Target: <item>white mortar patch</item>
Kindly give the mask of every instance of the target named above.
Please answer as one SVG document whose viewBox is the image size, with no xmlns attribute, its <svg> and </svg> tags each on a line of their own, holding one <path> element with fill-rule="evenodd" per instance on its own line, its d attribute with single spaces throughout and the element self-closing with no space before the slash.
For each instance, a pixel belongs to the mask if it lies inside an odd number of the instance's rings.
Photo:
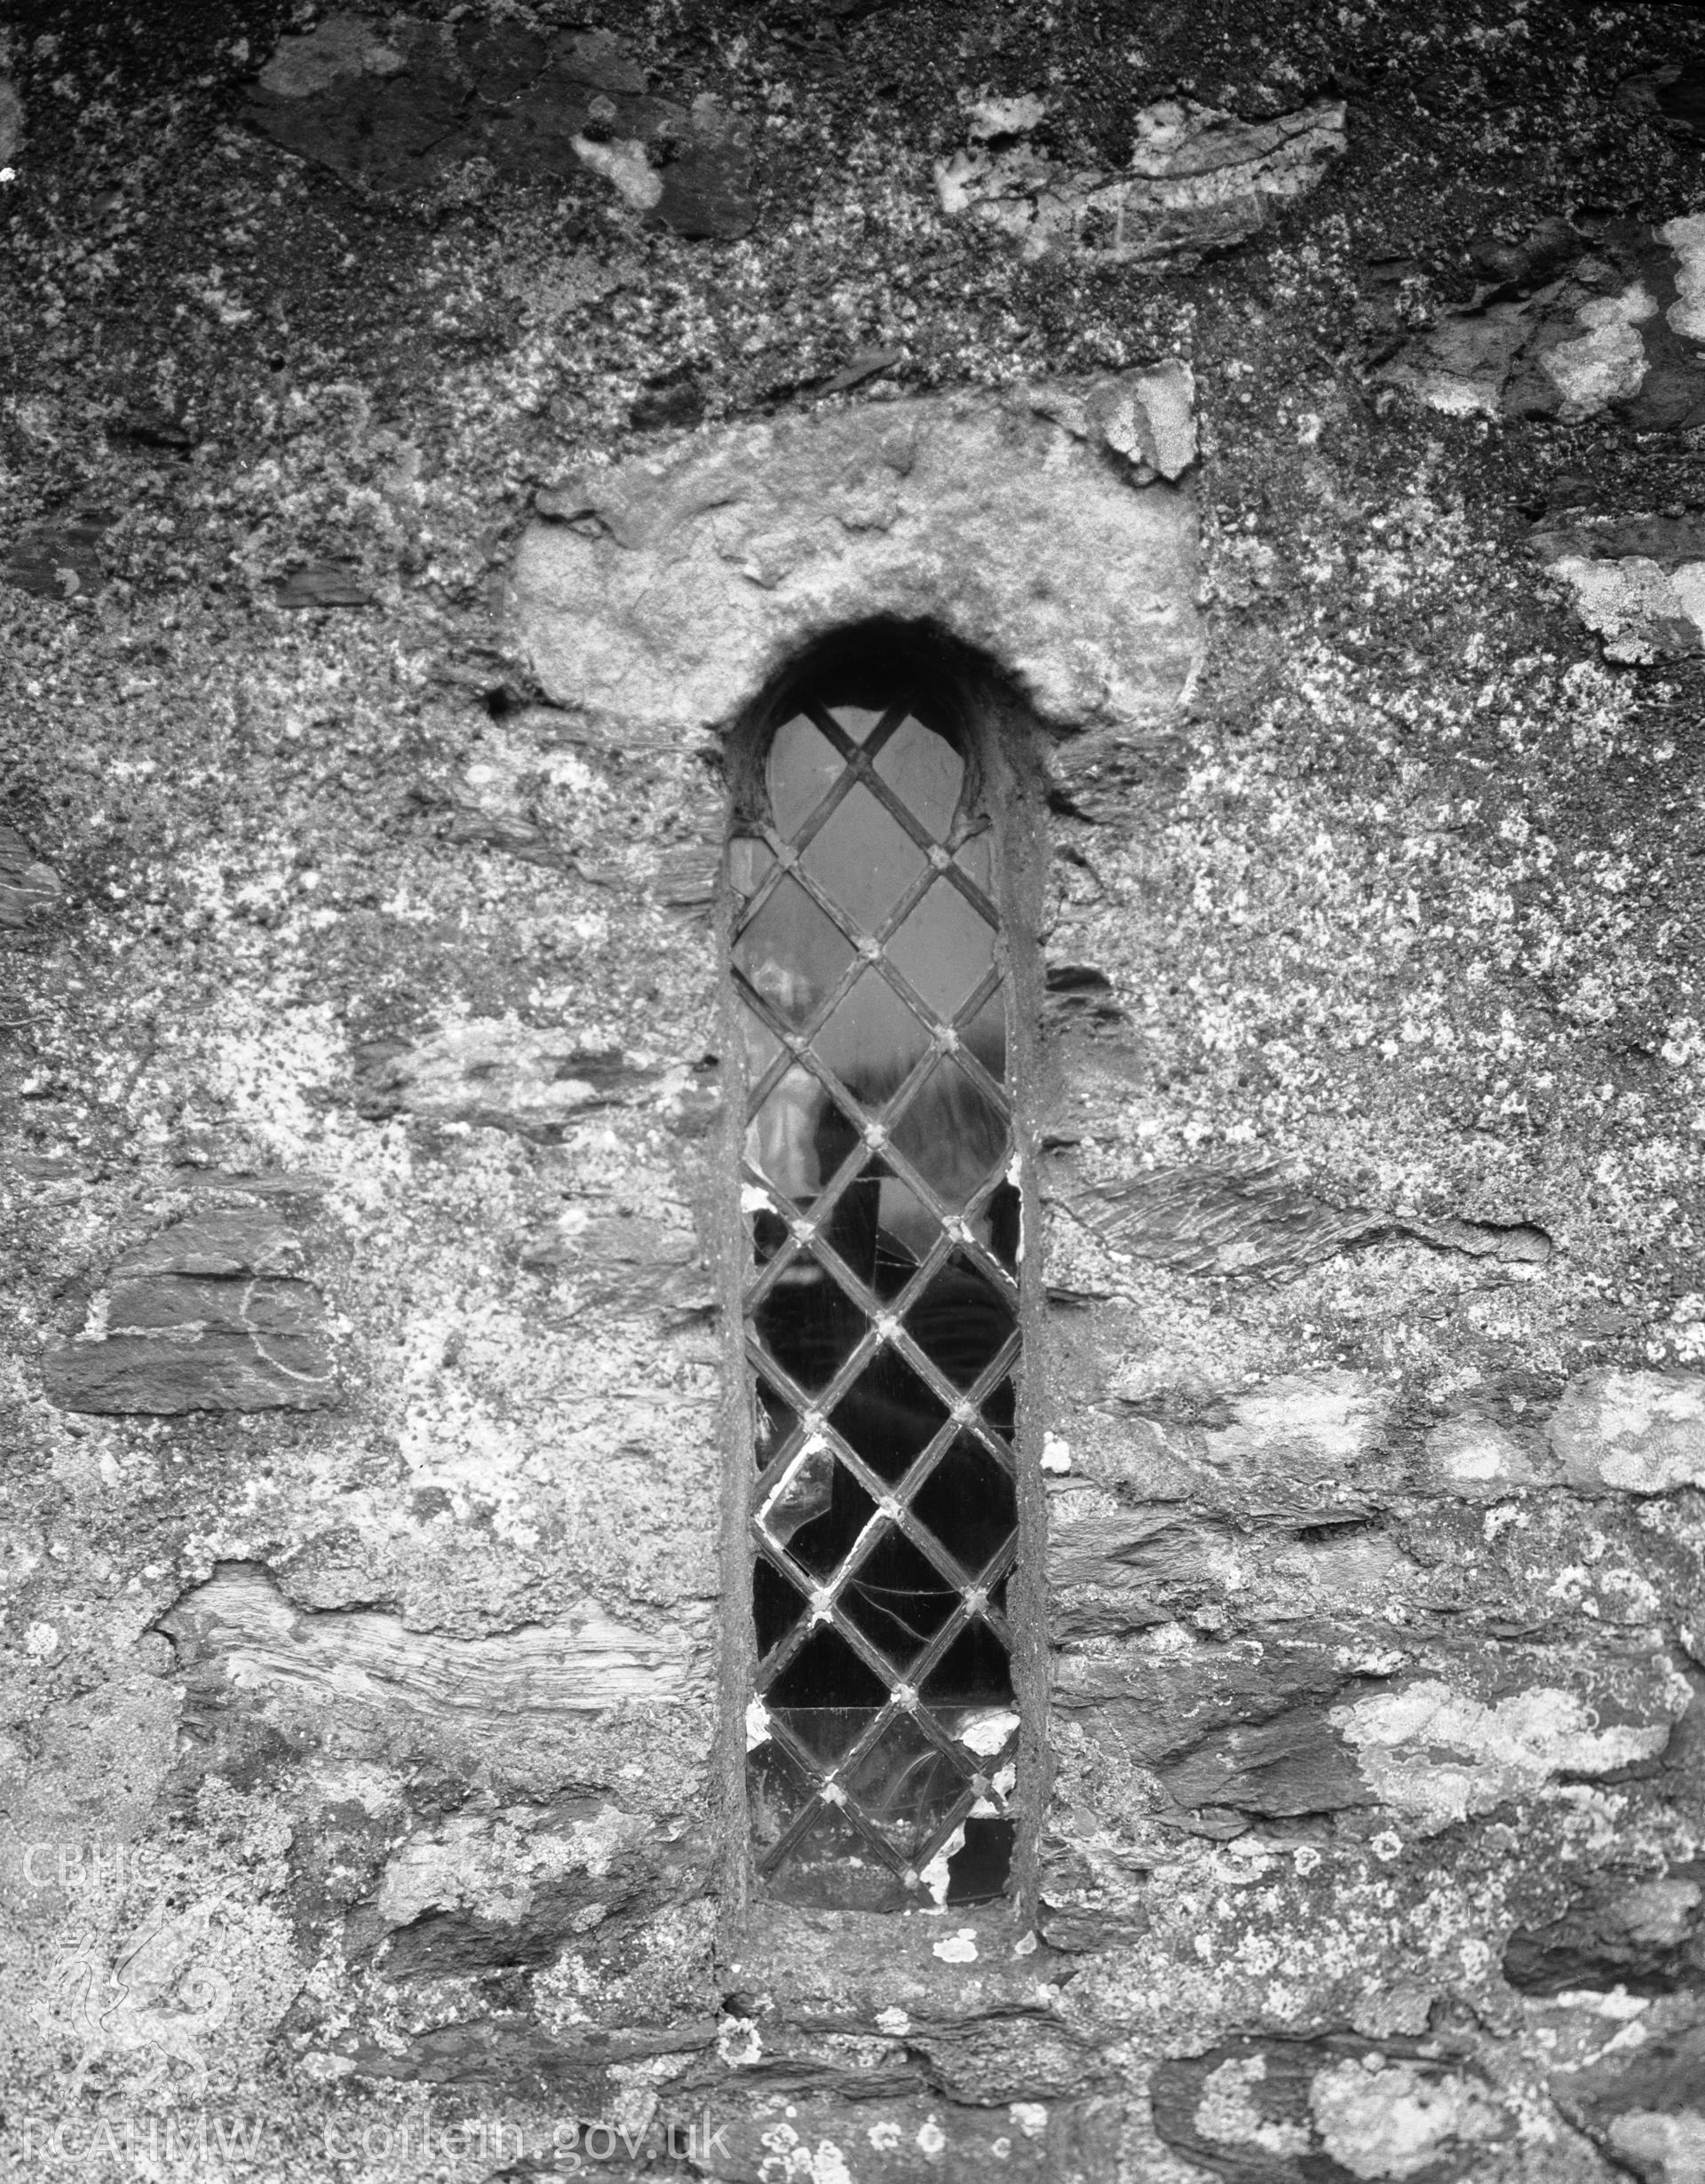
<svg viewBox="0 0 1705 2184">
<path fill-rule="evenodd" d="M 1681 1486 L 1705 1484 L 1705 1376 L 1684 1373 L 1604 1372 L 1583 1376 L 1568 1386 L 1550 1421 L 1550 1436 L 1573 1484 L 1584 1489 L 1606 1488 L 1643 1494 L 1666 1492 Z"/>
<path fill-rule="evenodd" d="M 1614 661 L 1640 665 L 1696 648 L 1705 638 L 1705 563 L 1684 563 L 1671 572 L 1645 555 L 1596 561 L 1579 556 L 1565 556 L 1551 565 L 1552 573 L 1570 586 L 1582 620 L 1604 638 L 1606 656 Z"/>
<path fill-rule="evenodd" d="M 1371 2056 L 1364 2061 L 1347 2061 L 1314 2077 L 1309 2102 L 1327 2152 L 1357 2178 L 1401 2180 L 1431 2165 L 1449 2144 L 1484 2143 L 1504 2136 L 1507 2127 L 1498 2110 L 1474 2086 L 1459 2078 L 1430 2075 L 1404 2061 L 1381 2065 Z"/>
<path fill-rule="evenodd" d="M 1333 1709 L 1328 1719 L 1356 1751 L 1361 1774 L 1381 1803 L 1413 1816 L 1428 1833 L 1485 1811 L 1509 1798 L 1534 1792 L 1559 1774 L 1600 1775 L 1661 1753 L 1689 1694 L 1679 1677 L 1669 1709 L 1658 1721 L 1598 1728 L 1597 1713 L 1578 1693 L 1558 1687 L 1539 1686 L 1487 1705 L 1438 1682 L 1423 1681 Z"/>
<path fill-rule="evenodd" d="M 1473 1417 L 1446 1421 L 1428 1435 L 1425 1446 L 1430 1460 L 1444 1477 L 1463 1489 L 1498 1489 L 1534 1482 L 1534 1468 L 1516 1438 L 1491 1421 Z"/>
<path fill-rule="evenodd" d="M 1685 338 L 1705 343 L 1705 213 L 1675 218 L 1656 230 L 1659 240 L 1670 246 L 1679 260 L 1677 274 L 1677 299 L 1666 314 L 1671 328 Z"/>
<path fill-rule="evenodd" d="M 1646 370 L 1646 351 L 1636 328 L 1656 314 L 1657 305 L 1642 283 L 1635 282 L 1617 296 L 1592 299 L 1578 306 L 1575 320 L 1586 330 L 1577 339 L 1561 344 L 1542 355 L 1540 362 L 1564 398 L 1559 420 L 1571 423 L 1595 413 L 1614 401 L 1630 398 L 1638 392 Z"/>
<path fill-rule="evenodd" d="M 1674 2114 L 1649 2111 L 1632 2111 L 1617 2117 L 1610 2125 L 1609 2136 L 1612 2146 L 1638 2173 L 1662 2179 L 1665 2184 L 1694 2184 L 1705 2176 L 1705 2115 L 1685 2110 Z"/>
<path fill-rule="evenodd" d="M 636 139 L 622 139 L 606 144 L 578 135 L 570 139 L 576 155 L 584 164 L 614 183 L 620 195 L 631 206 L 640 211 L 648 210 L 661 201 L 663 192 L 662 179 L 648 162 L 643 145 Z"/>
<path fill-rule="evenodd" d="M 1310 2152 L 1312 2138 L 1305 2127 L 1263 2117 L 1252 2096 L 1254 2086 L 1265 2081 L 1268 2071 L 1265 2057 L 1258 2055 L 1227 2059 L 1205 2077 L 1193 2122 L 1197 2132 L 1217 2145 L 1250 2145 L 1280 2158 Z"/>
</svg>

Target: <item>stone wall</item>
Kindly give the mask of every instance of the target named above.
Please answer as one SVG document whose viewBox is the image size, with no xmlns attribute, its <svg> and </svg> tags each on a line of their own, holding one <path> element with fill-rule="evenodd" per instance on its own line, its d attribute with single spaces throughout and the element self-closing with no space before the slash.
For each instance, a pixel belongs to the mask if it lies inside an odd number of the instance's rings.
<svg viewBox="0 0 1705 2184">
<path fill-rule="evenodd" d="M 129 2177 L 169 2126 L 208 2176 L 705 2174 L 775 2184 L 963 2179 L 1684 2184 L 1705 2160 L 1705 1283 L 1699 1275 L 1701 342 L 1704 33 L 1674 8 L 1239 9 L 496 4 L 393 12 L 186 4 L 170 38 L 115 9 L 32 3 L 0 36 L 0 157 L 14 295 L 0 424 L 0 907 L 6 1228 L 0 1824 L 5 2149 L 28 2174 Z M 748 1896 L 728 1742 L 721 1540 L 735 1405 L 718 913 L 726 734 L 766 678 L 809 638 L 876 613 L 927 620 L 979 651 L 1034 716 L 1046 799 L 1034 1405 L 1047 1497 L 1044 1750 L 1019 1900 L 900 1919 L 797 1911 Z"/>
</svg>

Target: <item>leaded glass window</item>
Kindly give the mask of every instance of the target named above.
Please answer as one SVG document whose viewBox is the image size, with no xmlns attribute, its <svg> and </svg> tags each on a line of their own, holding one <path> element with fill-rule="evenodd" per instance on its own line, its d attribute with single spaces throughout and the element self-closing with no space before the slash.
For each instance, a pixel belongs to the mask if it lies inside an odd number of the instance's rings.
<svg viewBox="0 0 1705 2184">
<path fill-rule="evenodd" d="M 734 974 L 744 1033 L 748 1093 L 741 1198 L 750 1257 L 744 1327 L 757 1469 L 751 1522 L 757 1679 L 747 1740 L 757 1870 L 769 1894 L 814 1903 L 878 1910 L 1000 1895 L 1011 1865 L 1018 1729 L 1006 1595 L 1017 1554 L 1015 1376 L 1019 1349 L 1020 1201 L 1008 1078 L 1009 977 L 997 906 L 997 838 L 975 727 L 938 681 L 857 670 L 820 674 L 777 706 L 753 756 L 733 845 Z"/>
</svg>

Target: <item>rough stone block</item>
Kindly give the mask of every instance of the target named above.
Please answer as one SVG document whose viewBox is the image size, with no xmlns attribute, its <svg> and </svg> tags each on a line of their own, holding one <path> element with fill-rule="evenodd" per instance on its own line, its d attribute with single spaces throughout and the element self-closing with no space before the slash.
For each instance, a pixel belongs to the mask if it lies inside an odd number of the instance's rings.
<svg viewBox="0 0 1705 2184">
<path fill-rule="evenodd" d="M 520 1722 L 598 1712 L 630 1702 L 662 1703 L 696 1690 L 709 1626 L 703 1614 L 673 1608 L 669 1629 L 651 1632 L 618 1622 L 592 1602 L 567 1603 L 558 1620 L 485 1638 L 464 1639 L 410 1630 L 394 1615 L 375 1610 L 302 1610 L 289 1601 L 266 1571 L 231 1563 L 186 1595 L 161 1620 L 204 1705 L 227 1705 L 240 1690 L 264 1705 L 286 1705 L 294 1714 L 384 1725 L 453 1716 L 475 1724 Z"/>
<path fill-rule="evenodd" d="M 1491 2148 L 1514 2134 L 1515 2123 L 1477 2077 L 1438 2061 L 1389 2055 L 1370 2043 L 1347 2037 L 1312 2042 L 1237 2041 L 1190 2059 L 1162 2062 L 1154 2075 L 1152 2094 L 1155 2128 L 1163 2141 L 1232 2184 L 1349 2184 L 1355 2179 L 1443 2178 L 1468 2175 Z"/>
<path fill-rule="evenodd" d="M 1664 1653 L 1648 1644 L 1503 1648 L 1414 1635 L 1406 1647 L 1349 1621 L 1268 1632 L 1257 1652 L 1242 1644 L 1186 1645 L 1181 1632 L 1160 1632 L 1111 1657 L 1066 1656 L 1055 1663 L 1054 1710 L 1128 1761 L 1152 1770 L 1180 1807 L 1279 1814 L 1380 1804 L 1401 1815 L 1418 1833 L 1431 1833 L 1509 1800 L 1538 1794 L 1560 1776 L 1603 1776 L 1659 1757 L 1691 1698 L 1690 1687 Z"/>
<path fill-rule="evenodd" d="M 400 1052 L 389 1054 L 366 1074 L 357 1096 L 361 1112 L 375 1120 L 403 1112 L 437 1120 L 487 1126 L 545 1142 L 558 1140 L 571 1120 L 590 1109 L 628 1102 L 654 1086 L 660 1072 L 574 1033 L 531 1027 L 508 1017 L 455 1024 Z"/>
<path fill-rule="evenodd" d="M 1699 2172 L 1705 2147 L 1705 2029 L 1695 1998 L 1683 2012 L 1654 2024 L 1640 2024 L 1633 2041 L 1608 2038 L 1601 2026 L 1583 2066 L 1557 2071 L 1550 2087 L 1561 2109 L 1613 2156 L 1618 2172 L 1637 2176 L 1646 2184 L 1685 2184 Z"/>
<path fill-rule="evenodd" d="M 1442 313 L 1431 327 L 1402 342 L 1379 375 L 1446 414 L 1511 417 L 1553 416 L 1572 423 L 1614 408 L 1640 430 L 1688 430 L 1705 415 L 1705 370 L 1696 346 L 1705 335 L 1699 297 L 1705 286 L 1705 223 L 1696 216 L 1671 221 L 1655 230 L 1632 219 L 1618 219 L 1596 236 L 1554 218 L 1542 221 L 1523 247 L 1482 237 L 1471 248 L 1486 281 L 1468 307 Z"/>
<path fill-rule="evenodd" d="M 989 100 L 972 111 L 972 142 L 935 169 L 941 207 L 950 217 L 971 216 L 1009 234 L 1029 259 L 1068 249 L 1102 260 L 1141 260 L 1236 244 L 1263 226 L 1273 202 L 1306 194 L 1345 148 L 1344 107 L 1328 100 L 1266 120 L 1250 123 L 1193 102 L 1163 101 L 1138 113 L 1130 166 L 1125 173 L 1088 171 L 1059 164 L 1032 147 L 1027 132 L 1043 119 L 1040 100 Z"/>
<path fill-rule="evenodd" d="M 1699 1916 L 1705 1892 L 1696 1879 L 1680 1877 L 1634 1881 L 1628 1875 L 1598 1877 L 1555 1920 L 1512 1932 L 1503 1956 L 1503 1975 L 1510 1984 L 1526 1992 L 1547 1994 L 1620 1986 L 1630 1993 L 1662 1992 L 1679 1985 L 1705 1984 L 1705 1943 Z"/>
<path fill-rule="evenodd" d="M 1423 1449 L 1429 1480 L 1447 1492 L 1470 1498 L 1495 1497 L 1555 1483 L 1558 1467 L 1536 1430 L 1518 1434 L 1479 1414 L 1467 1414 L 1446 1420 L 1427 1435 Z"/>
<path fill-rule="evenodd" d="M 546 1964 L 597 1929 L 600 1948 L 617 1943 L 621 1931 L 707 1885 L 707 1845 L 680 1822 L 661 1828 L 654 1816 L 627 1813 L 608 1799 L 588 1797 L 542 1810 L 512 1808 L 502 1815 L 455 1815 L 419 1832 L 392 1853 L 372 1903 L 355 1915 L 345 1933 L 346 1948 L 369 1935 L 380 1941 L 385 1974 L 389 1978 L 445 1977 L 523 1964 Z"/>
<path fill-rule="evenodd" d="M 541 502 L 556 518 L 530 527 L 517 555 L 511 600 L 517 633 L 547 694 L 616 739 L 688 734 L 735 716 L 776 669 L 815 636 L 879 615 L 932 621 L 1006 668 L 1043 716 L 1079 727 L 1137 724 L 1165 713 L 1183 686 L 1196 643 L 1194 507 L 1185 489 L 1139 486 L 1146 448 L 1170 460 L 1182 432 L 1175 379 L 1138 374 L 1130 381 L 1061 382 L 1005 397 L 969 394 L 884 402 L 707 431 L 659 457 L 567 480 Z"/>
<path fill-rule="evenodd" d="M 1351 1634 L 1346 1626 L 1328 1626 L 1289 1639 L 1278 1634 L 1257 1654 L 1249 1647 L 1190 1642 L 1183 1630 L 1169 1631 L 1116 1655 L 1065 1655 L 1055 1663 L 1053 1705 L 1063 1718 L 1081 1722 L 1138 1764 L 1153 1768 L 1180 1762 L 1208 1739 L 1222 1739 L 1230 1730 L 1257 1729 L 1287 1715 L 1315 1711 L 1359 1684 L 1353 1671 L 1345 1667 Z"/>
<path fill-rule="evenodd" d="M 1388 1465 L 1385 1444 L 1394 1391 L 1368 1374 L 1347 1371 L 1285 1375 L 1240 1392 L 1218 1406 L 1218 1422 L 1200 1425 L 1149 1418 L 1126 1405 L 1117 1368 L 1106 1386 L 1111 1403 L 1084 1416 L 1073 1433 L 1074 1461 L 1085 1476 L 1129 1501 L 1187 1501 L 1201 1508 L 1272 1523 L 1297 1525 L 1359 1520 L 1372 1510 L 1371 1491 Z"/>
</svg>

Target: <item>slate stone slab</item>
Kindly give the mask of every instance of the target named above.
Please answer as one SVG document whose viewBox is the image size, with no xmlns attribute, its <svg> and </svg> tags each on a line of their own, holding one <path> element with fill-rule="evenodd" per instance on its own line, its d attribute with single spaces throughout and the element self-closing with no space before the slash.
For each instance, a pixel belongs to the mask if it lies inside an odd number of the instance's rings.
<svg viewBox="0 0 1705 2184">
<path fill-rule="evenodd" d="M 752 145 L 749 125 L 707 95 L 686 106 L 647 94 L 645 72 L 629 49 L 607 30 L 547 35 L 514 24 L 448 26 L 393 17 L 381 28 L 366 18 L 338 14 L 303 36 L 284 38 L 266 67 L 245 110 L 250 122 L 280 146 L 380 196 L 425 187 L 469 160 L 484 159 L 507 181 L 565 183 L 602 168 L 630 178 L 623 192 L 656 224 L 688 237 L 738 238 L 755 222 Z"/>
<path fill-rule="evenodd" d="M 357 608 L 372 603 L 372 593 L 355 572 L 330 565 L 318 565 L 289 574 L 277 584 L 276 603 L 286 609 Z"/>
<path fill-rule="evenodd" d="M 258 1209 L 210 1209 L 173 1223 L 123 1253 L 112 1269 L 115 1281 L 156 1275 L 210 1276 L 226 1278 L 292 1275 L 302 1270 L 305 1246 L 297 1231 L 268 1212 Z"/>
<path fill-rule="evenodd" d="M 322 1338 L 300 1334 L 253 1334 L 211 1330 L 184 1334 L 118 1334 L 91 1341 L 74 1341 L 44 1357 L 44 1381 L 49 1399 L 62 1409 L 98 1414 L 176 1415 L 197 1412 L 257 1412 L 272 1409 L 304 1410 L 330 1407 L 337 1399 L 329 1349 Z"/>
<path fill-rule="evenodd" d="M 1697 1879 L 1673 1876 L 1654 1879 L 1613 1875 L 1597 1877 L 1563 1912 L 1545 1925 L 1514 1930 L 1507 1943 L 1503 1967 L 1506 1982 L 1525 1992 L 1546 1994 L 1620 1986 L 1630 1993 L 1647 1995 L 1705 1985 L 1705 1936 L 1701 1930 L 1700 1908 L 1705 1895 Z"/>
<path fill-rule="evenodd" d="M 1400 340 L 1376 375 L 1445 414 L 1512 418 L 1554 417 L 1569 423 L 1613 409 L 1640 431 L 1688 431 L 1705 419 L 1705 361 L 1698 346 L 1704 336 L 1690 305 L 1702 241 L 1694 220 L 1678 218 L 1655 229 L 1633 219 L 1617 219 L 1590 237 L 1554 216 L 1540 223 L 1523 243 L 1479 237 L 1470 248 L 1485 281 L 1468 307 L 1442 313 L 1427 328 Z"/>
<path fill-rule="evenodd" d="M 32 526 L 18 534 L 0 567 L 0 574 L 20 590 L 44 597 L 71 599 L 98 590 L 101 574 L 98 550 L 100 539 L 115 519 L 110 511 L 90 509 Z"/>
<path fill-rule="evenodd" d="M 1705 2109 L 1705 2022 L 1694 2022 L 1649 2031 L 1638 2046 L 1619 2047 L 1606 2042 L 1598 2060 L 1582 2069 L 1558 2071 L 1550 2086 L 1563 2112 L 1616 2156 L 1619 2172 L 1644 2179 L 1646 2184 L 1679 2184 L 1693 2165 L 1691 2148 L 1698 2144 L 1701 2109 Z M 1687 2160 L 1687 2167 L 1670 2162 L 1677 2154 Z"/>
<path fill-rule="evenodd" d="M 112 1268 L 110 1297 L 102 1330 L 48 1352 L 42 1364 L 48 1399 L 66 1410 L 104 1414 L 176 1415 L 202 1411 L 234 1412 L 329 1407 L 339 1398 L 319 1290 L 297 1278 L 305 1254 L 298 1232 L 265 1208 L 212 1208 L 174 1223 L 122 1253 Z"/>
<path fill-rule="evenodd" d="M 114 1285 L 108 1309 L 108 1328 L 116 1333 L 205 1329 L 258 1334 L 316 1335 L 323 1325 L 324 1312 L 318 1293 L 306 1282 L 266 1278 L 237 1280 L 175 1275 L 161 1275 Z"/>
<path fill-rule="evenodd" d="M 1432 1246 L 1503 1262 L 1543 1264 L 1551 1254 L 1550 1238 L 1535 1225 L 1428 1217 L 1334 1207 L 1275 1166 L 1242 1171 L 1204 1167 L 1165 1167 L 1125 1182 L 1097 1185 L 1065 1201 L 1075 1216 L 1099 1235 L 1137 1256 L 1191 1274 L 1244 1274 L 1313 1264 L 1356 1246 L 1405 1237 Z"/>
<path fill-rule="evenodd" d="M 1183 1807 L 1224 1806 L 1247 1813 L 1280 1816 L 1340 1810 L 1375 1803 L 1354 1760 L 1336 1734 L 1323 1710 L 1303 1706 L 1269 1721 L 1214 1732 L 1182 1762 L 1159 1771 L 1169 1793 Z"/>
<path fill-rule="evenodd" d="M 58 877 L 49 866 L 36 858 L 23 836 L 11 827 L 0 825 L 0 929 L 25 929 L 59 902 L 63 891 Z"/>
</svg>

